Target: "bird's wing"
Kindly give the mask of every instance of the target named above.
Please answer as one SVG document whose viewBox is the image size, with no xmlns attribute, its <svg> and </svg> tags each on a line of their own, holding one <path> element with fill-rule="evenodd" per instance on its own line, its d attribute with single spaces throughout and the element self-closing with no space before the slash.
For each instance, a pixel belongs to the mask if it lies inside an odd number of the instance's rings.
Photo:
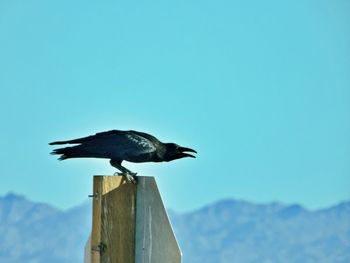
<svg viewBox="0 0 350 263">
<path fill-rule="evenodd" d="M 153 142 L 153 141 L 139 134 L 132 131 L 128 131 L 125 136 L 128 140 L 127 145 L 129 147 L 139 151 L 141 153 L 148 153 L 153 152 L 157 150 L 156 146 Z"/>
<path fill-rule="evenodd" d="M 113 130 L 110 131 L 97 133 L 94 135 L 89 136 L 71 140 L 62 141 L 58 141 L 49 143 L 49 145 L 53 145 L 70 144 L 79 144 L 87 142 L 96 140 L 97 139 L 102 139 L 110 137 L 112 135 L 120 135 L 125 134 L 125 131 Z"/>
<path fill-rule="evenodd" d="M 111 131 L 103 132 L 90 136 L 72 140 L 65 141 L 61 141 L 50 143 L 51 145 L 62 144 L 79 144 L 78 146 L 72 147 L 74 148 L 85 156 L 98 157 L 111 157 L 125 159 L 129 157 L 141 155 L 147 153 L 151 153 L 156 151 L 157 149 L 153 142 L 147 138 L 141 135 L 142 133 L 131 131 L 125 131 L 113 130 Z"/>
<path fill-rule="evenodd" d="M 143 132 L 133 131 L 135 130 L 131 130 L 127 132 L 133 133 L 144 138 L 145 138 L 150 141 L 156 143 L 160 143 L 160 141 L 155 137 L 149 134 Z"/>
</svg>

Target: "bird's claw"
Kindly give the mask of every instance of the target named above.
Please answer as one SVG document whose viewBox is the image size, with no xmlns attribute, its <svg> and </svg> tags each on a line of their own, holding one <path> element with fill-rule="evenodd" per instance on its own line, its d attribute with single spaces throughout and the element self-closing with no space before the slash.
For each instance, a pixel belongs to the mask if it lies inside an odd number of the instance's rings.
<svg viewBox="0 0 350 263">
<path fill-rule="evenodd" d="M 114 175 L 124 176 L 127 180 L 127 181 L 131 182 L 135 184 L 137 184 L 137 179 L 136 177 L 137 173 L 129 172 L 124 173 L 122 172 L 123 173 L 117 172 L 115 172 Z"/>
<path fill-rule="evenodd" d="M 133 173 L 131 174 L 128 173 L 125 175 L 127 180 L 135 184 L 137 184 L 136 177 L 136 173 Z"/>
</svg>

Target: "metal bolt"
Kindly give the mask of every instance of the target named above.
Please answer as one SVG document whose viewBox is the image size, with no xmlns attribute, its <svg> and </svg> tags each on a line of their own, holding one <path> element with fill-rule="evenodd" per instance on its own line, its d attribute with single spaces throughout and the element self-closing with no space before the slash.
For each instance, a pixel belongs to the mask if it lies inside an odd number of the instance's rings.
<svg viewBox="0 0 350 263">
<path fill-rule="evenodd" d="M 94 193 L 90 195 L 87 196 L 90 198 L 98 198 L 99 193 L 97 192 Z"/>
<path fill-rule="evenodd" d="M 105 252 L 107 248 L 106 244 L 105 244 L 101 242 L 100 244 L 99 242 L 99 245 L 92 247 L 91 250 L 95 252 L 99 252 L 101 254 Z"/>
</svg>

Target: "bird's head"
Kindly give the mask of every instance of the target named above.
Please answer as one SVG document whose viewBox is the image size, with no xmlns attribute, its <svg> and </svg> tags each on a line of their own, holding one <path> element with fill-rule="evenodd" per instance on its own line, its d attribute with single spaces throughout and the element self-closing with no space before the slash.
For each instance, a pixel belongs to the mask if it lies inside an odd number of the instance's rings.
<svg viewBox="0 0 350 263">
<path fill-rule="evenodd" d="M 189 148 L 183 147 L 180 146 L 174 143 L 165 143 L 166 149 L 164 156 L 164 161 L 170 161 L 186 157 L 196 158 L 195 156 L 188 153 L 185 152 L 187 152 L 198 153 L 194 150 Z"/>
</svg>

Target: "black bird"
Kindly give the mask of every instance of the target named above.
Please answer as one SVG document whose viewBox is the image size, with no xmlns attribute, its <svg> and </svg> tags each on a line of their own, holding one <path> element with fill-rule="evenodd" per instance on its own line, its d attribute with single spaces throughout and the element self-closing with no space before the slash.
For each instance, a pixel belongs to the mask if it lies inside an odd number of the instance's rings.
<svg viewBox="0 0 350 263">
<path fill-rule="evenodd" d="M 77 145 L 70 147 L 55 149 L 50 153 L 61 155 L 58 160 L 63 160 L 71 158 L 103 158 L 110 159 L 110 164 L 114 167 L 121 171 L 121 173 L 114 173 L 116 174 L 125 176 L 130 181 L 136 183 L 136 174 L 127 169 L 121 165 L 123 160 L 137 163 L 146 162 L 166 162 L 185 157 L 196 157 L 186 152 L 198 153 L 195 150 L 180 146 L 174 143 L 163 143 L 153 136 L 149 134 L 132 130 L 128 131 L 112 130 L 86 137 L 67 141 L 58 141 L 50 143 L 50 145 L 77 144 Z"/>
</svg>

